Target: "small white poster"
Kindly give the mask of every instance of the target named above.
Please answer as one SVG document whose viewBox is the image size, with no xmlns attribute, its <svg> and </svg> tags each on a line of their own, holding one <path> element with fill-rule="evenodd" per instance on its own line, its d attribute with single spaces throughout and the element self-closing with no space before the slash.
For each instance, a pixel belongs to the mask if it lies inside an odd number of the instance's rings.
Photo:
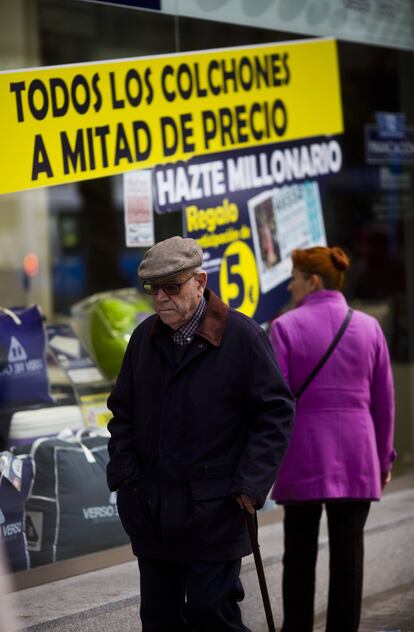
<svg viewBox="0 0 414 632">
<path fill-rule="evenodd" d="M 123 177 L 124 195 L 124 210 L 126 242 L 126 247 L 146 247 L 154 245 L 153 204 L 152 185 L 151 170 L 138 170 L 125 173 Z"/>
<path fill-rule="evenodd" d="M 293 249 L 298 248 L 306 248 L 319 245 L 326 245 L 326 237 L 323 219 L 318 183 L 313 181 L 305 182 L 282 187 L 264 192 L 252 198 L 248 202 L 249 215 L 252 229 L 254 247 L 262 293 L 266 293 L 290 277 L 291 273 L 291 261 L 290 256 Z"/>
</svg>

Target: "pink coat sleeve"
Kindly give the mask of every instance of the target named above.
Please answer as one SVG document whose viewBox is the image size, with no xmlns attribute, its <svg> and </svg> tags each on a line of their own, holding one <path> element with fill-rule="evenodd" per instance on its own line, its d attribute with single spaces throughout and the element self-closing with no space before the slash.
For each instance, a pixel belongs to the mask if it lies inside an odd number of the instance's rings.
<svg viewBox="0 0 414 632">
<path fill-rule="evenodd" d="M 377 446 L 381 470 L 383 472 L 389 471 L 396 456 L 396 453 L 393 447 L 394 431 L 394 395 L 393 380 L 389 352 L 385 338 L 379 325 L 377 325 L 377 347 L 371 387 L 371 412 L 375 427 Z"/>
<path fill-rule="evenodd" d="M 290 380 L 289 361 L 289 342 L 285 332 L 283 326 L 277 318 L 272 324 L 270 331 L 270 341 L 279 366 L 289 386 L 291 386 Z"/>
</svg>

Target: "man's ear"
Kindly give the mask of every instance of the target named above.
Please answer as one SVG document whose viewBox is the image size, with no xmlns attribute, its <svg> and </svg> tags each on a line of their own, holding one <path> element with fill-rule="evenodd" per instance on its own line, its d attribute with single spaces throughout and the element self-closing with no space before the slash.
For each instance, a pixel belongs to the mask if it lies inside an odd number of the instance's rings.
<svg viewBox="0 0 414 632">
<path fill-rule="evenodd" d="M 197 279 L 200 285 L 200 288 L 203 292 L 205 288 L 207 283 L 207 273 L 204 271 L 197 273 Z"/>
</svg>

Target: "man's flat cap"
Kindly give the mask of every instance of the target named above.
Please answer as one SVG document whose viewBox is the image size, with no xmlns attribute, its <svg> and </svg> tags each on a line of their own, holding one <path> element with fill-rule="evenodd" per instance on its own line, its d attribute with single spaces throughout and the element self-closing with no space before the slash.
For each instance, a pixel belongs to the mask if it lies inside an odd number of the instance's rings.
<svg viewBox="0 0 414 632">
<path fill-rule="evenodd" d="M 144 281 L 172 276 L 188 269 L 201 266 L 203 257 L 203 252 L 201 248 L 195 240 L 190 238 L 183 238 L 179 236 L 175 236 L 156 244 L 147 251 L 138 269 L 138 275 L 140 279 Z"/>
</svg>

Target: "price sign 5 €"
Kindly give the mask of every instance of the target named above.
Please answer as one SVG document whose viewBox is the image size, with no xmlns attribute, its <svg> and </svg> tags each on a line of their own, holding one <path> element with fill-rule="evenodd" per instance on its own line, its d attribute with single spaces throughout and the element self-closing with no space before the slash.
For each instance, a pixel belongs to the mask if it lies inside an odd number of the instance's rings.
<svg viewBox="0 0 414 632">
<path fill-rule="evenodd" d="M 221 298 L 233 308 L 237 309 L 246 315 L 252 317 L 256 311 L 259 299 L 259 284 L 257 267 L 255 257 L 251 249 L 247 243 L 239 240 L 232 243 L 226 248 L 221 262 L 219 276 L 219 285 Z"/>
</svg>

